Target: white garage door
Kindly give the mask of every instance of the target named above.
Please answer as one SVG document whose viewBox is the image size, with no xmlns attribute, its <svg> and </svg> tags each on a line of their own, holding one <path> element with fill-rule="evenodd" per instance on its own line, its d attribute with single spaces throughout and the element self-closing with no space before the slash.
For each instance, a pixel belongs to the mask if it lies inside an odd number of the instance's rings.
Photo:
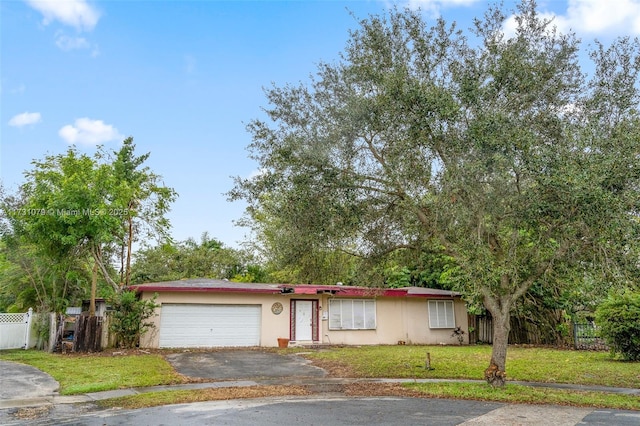
<svg viewBox="0 0 640 426">
<path fill-rule="evenodd" d="M 159 347 L 214 347 L 237 346 L 258 346 L 260 341 L 261 305 L 163 304 L 161 311 L 161 318 L 159 342 Z"/>
</svg>

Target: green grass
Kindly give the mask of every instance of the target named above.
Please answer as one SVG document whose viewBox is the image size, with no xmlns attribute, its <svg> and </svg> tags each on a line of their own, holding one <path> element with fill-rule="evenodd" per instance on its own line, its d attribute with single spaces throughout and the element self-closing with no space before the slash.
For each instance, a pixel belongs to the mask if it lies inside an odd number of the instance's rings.
<svg viewBox="0 0 640 426">
<path fill-rule="evenodd" d="M 0 351 L 0 359 L 31 365 L 47 373 L 60 383 L 60 394 L 69 395 L 111 390 L 122 388 L 141 387 L 179 383 L 185 382 L 161 355 L 132 355 L 124 356 L 72 355 L 52 354 L 42 351 L 28 350 Z"/>
<path fill-rule="evenodd" d="M 491 346 L 363 346 L 355 347 L 334 348 L 307 353 L 303 355 L 325 367 L 335 366 L 339 371 L 350 371 L 354 377 L 379 378 L 396 378 L 481 379 L 490 360 Z M 509 380 L 515 380 L 546 383 L 562 383 L 636 388 L 640 388 L 640 363 L 625 362 L 612 359 L 608 353 L 540 348 L 509 347 L 507 358 L 507 376 Z M 485 383 L 469 383 L 440 382 L 436 383 L 408 383 L 403 386 L 429 397 L 482 400 L 510 403 L 552 404 L 621 409 L 640 410 L 640 400 L 638 396 L 609 393 L 533 387 L 509 384 L 503 388 L 494 388 Z M 425 368 L 426 353 L 430 353 L 432 371 Z"/>
<path fill-rule="evenodd" d="M 386 377 L 405 378 L 482 379 L 484 370 L 490 362 L 491 346 L 480 345 L 478 346 L 370 346 L 335 348 L 310 353 L 304 356 L 343 366 L 348 366 L 354 376 L 374 378 Z M 537 348 L 509 347 L 507 358 L 507 380 L 516 380 L 549 383 L 566 383 L 634 388 L 640 388 L 640 362 L 626 362 L 612 359 L 608 353 Z M 426 353 L 430 353 L 432 370 L 425 369 Z"/>
<path fill-rule="evenodd" d="M 448 382 L 450 383 L 413 383 L 403 385 L 406 387 L 432 397 L 443 398 L 468 399 L 512 403 L 541 404 L 549 404 L 635 410 L 640 410 L 640 399 L 636 396 L 596 392 L 583 392 L 562 390 L 546 388 L 538 388 L 509 384 L 502 388 L 494 388 L 486 384 L 458 383 Z"/>
<path fill-rule="evenodd" d="M 333 348 L 305 352 L 304 356 L 324 367 L 340 367 L 341 376 L 348 372 L 352 377 L 387 378 L 481 379 L 490 358 L 491 346 L 410 346 L 372 346 Z M 106 354 L 83 354 L 65 355 L 34 351 L 0 351 L 0 359 L 19 362 L 33 366 L 53 376 L 61 384 L 61 394 L 67 395 L 125 388 L 181 383 L 185 381 L 160 354 L 114 356 Z M 612 359 L 608 353 L 519 347 L 510 347 L 508 351 L 507 372 L 509 380 L 517 380 L 548 383 L 566 383 L 634 388 L 640 388 L 640 362 L 625 362 Z M 640 398 L 636 396 L 521 386 L 510 383 L 502 389 L 495 389 L 484 383 L 468 383 L 443 382 L 437 383 L 408 383 L 403 386 L 429 397 L 483 400 L 513 403 L 554 404 L 640 410 Z M 287 394 L 294 389 L 269 389 L 257 386 L 256 389 L 177 391 L 143 394 L 106 401 L 102 406 L 115 406 L 138 407 L 236 397 L 257 397 L 265 394 Z M 427 352 L 431 355 L 432 370 L 425 369 L 425 359 Z M 276 351 L 283 353 L 301 352 L 298 347 Z"/>
</svg>

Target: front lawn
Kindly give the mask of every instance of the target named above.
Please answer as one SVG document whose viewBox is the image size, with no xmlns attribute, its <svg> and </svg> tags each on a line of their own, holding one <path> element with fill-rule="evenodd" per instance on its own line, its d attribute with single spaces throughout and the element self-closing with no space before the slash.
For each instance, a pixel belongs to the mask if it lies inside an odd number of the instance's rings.
<svg viewBox="0 0 640 426">
<path fill-rule="evenodd" d="M 299 353 L 330 372 L 333 377 L 481 379 L 490 357 L 491 346 L 410 346 L 368 346 L 305 350 L 300 348 L 272 349 L 282 353 Z M 188 380 L 177 374 L 161 354 L 141 354 L 115 355 L 107 353 L 95 354 L 51 354 L 39 351 L 0 351 L 0 359 L 29 364 L 53 376 L 61 384 L 61 394 L 68 395 L 124 388 L 183 383 Z M 636 395 L 623 395 L 604 392 L 586 392 L 558 389 L 538 388 L 509 384 L 503 389 L 495 389 L 484 383 L 468 383 L 446 382 L 440 383 L 371 384 L 357 383 L 345 385 L 344 394 L 355 396 L 395 395 L 485 400 L 513 403 L 558 404 L 640 410 L 640 398 Z M 508 352 L 507 371 L 510 380 L 640 388 L 640 361 L 635 363 L 612 360 L 608 353 L 534 348 L 510 347 Z M 101 402 L 101 406 L 124 406 L 134 408 L 172 403 L 271 395 L 303 395 L 308 391 L 298 386 L 261 386 L 255 388 L 179 391 L 171 391 L 130 396 Z M 430 353 L 432 370 L 425 369 L 426 353 Z"/>
<path fill-rule="evenodd" d="M 314 361 L 318 365 L 336 372 L 345 377 L 390 378 L 418 378 L 483 379 L 484 370 L 489 364 L 491 347 L 483 345 L 475 346 L 369 346 L 336 348 L 307 352 L 304 356 Z M 507 358 L 507 379 L 512 380 L 551 383 L 566 383 L 634 388 L 640 388 L 640 362 L 628 362 L 613 360 L 607 352 L 579 351 L 509 346 Z M 432 370 L 425 369 L 426 353 L 430 353 Z"/>
<path fill-rule="evenodd" d="M 491 346 L 371 346 L 332 348 L 314 351 L 286 350 L 300 352 L 316 365 L 326 369 L 334 376 L 368 378 L 460 379 L 481 380 L 490 360 Z M 439 382 L 435 383 L 375 384 L 353 384 L 347 394 L 369 396 L 374 394 L 415 396 L 494 401 L 510 403 L 553 404 L 592 407 L 640 410 L 640 398 L 636 395 L 629 395 L 600 392 L 531 387 L 508 383 L 504 388 L 493 388 L 486 383 Z M 627 388 L 640 388 L 640 362 L 625 362 L 612 359 L 608 353 L 510 346 L 508 350 L 507 363 L 507 376 L 509 380 L 549 383 L 561 383 L 620 387 Z M 431 369 L 425 369 L 427 354 L 429 352 Z"/>
<path fill-rule="evenodd" d="M 185 381 L 161 355 L 149 354 L 118 356 L 83 354 L 51 354 L 46 352 L 33 350 L 13 350 L 0 352 L 0 359 L 31 365 L 47 373 L 60 383 L 60 394 L 65 395 L 79 394 L 124 388 L 141 387 L 181 383 Z"/>
</svg>

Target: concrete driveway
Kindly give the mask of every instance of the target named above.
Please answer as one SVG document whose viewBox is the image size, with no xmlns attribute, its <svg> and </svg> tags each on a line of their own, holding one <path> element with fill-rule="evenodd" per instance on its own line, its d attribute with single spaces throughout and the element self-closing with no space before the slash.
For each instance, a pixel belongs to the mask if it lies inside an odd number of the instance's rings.
<svg viewBox="0 0 640 426">
<path fill-rule="evenodd" d="M 6 361 L 0 361 L 0 401 L 43 397 L 50 396 L 57 392 L 59 385 L 51 376 L 33 367 L 27 365 Z"/>
<path fill-rule="evenodd" d="M 323 377 L 327 374 L 323 369 L 309 365 L 309 361 L 299 356 L 292 354 L 284 355 L 265 351 L 249 350 L 224 350 L 222 351 L 200 352 L 186 352 L 167 355 L 166 358 L 179 373 L 192 378 L 199 378 L 217 380 L 275 378 L 284 378 Z"/>
</svg>

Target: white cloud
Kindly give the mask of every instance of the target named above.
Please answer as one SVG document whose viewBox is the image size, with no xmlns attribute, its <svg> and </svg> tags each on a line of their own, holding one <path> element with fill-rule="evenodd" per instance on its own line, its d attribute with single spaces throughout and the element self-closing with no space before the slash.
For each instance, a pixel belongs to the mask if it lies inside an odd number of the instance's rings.
<svg viewBox="0 0 640 426">
<path fill-rule="evenodd" d="M 617 0 L 613 1 L 591 0 L 567 0 L 567 8 L 565 14 L 556 14 L 541 10 L 540 15 L 545 18 L 553 18 L 553 23 L 561 32 L 566 33 L 572 31 L 579 35 L 603 35 L 609 33 L 616 36 L 621 35 L 640 35 L 640 0 Z M 505 24 L 505 34 L 510 35 L 515 34 L 515 19 L 511 15 Z"/>
<path fill-rule="evenodd" d="M 260 169 L 255 169 L 249 173 L 249 174 L 246 178 L 250 180 L 264 175 L 267 173 L 267 169 L 265 168 L 258 168 Z"/>
<path fill-rule="evenodd" d="M 71 37 L 64 34 L 60 32 L 58 32 L 55 37 L 56 38 L 55 43 L 57 47 L 66 52 L 74 50 L 81 50 L 86 49 L 91 51 L 91 57 L 95 57 L 99 56 L 100 52 L 97 44 L 93 44 L 83 37 Z"/>
<path fill-rule="evenodd" d="M 80 31 L 91 31 L 95 26 L 100 18 L 100 14 L 97 9 L 88 4 L 86 0 L 25 0 L 27 4 L 41 13 L 44 17 L 43 24 L 47 25 L 53 21 L 58 21 L 62 23 L 73 27 Z"/>
<path fill-rule="evenodd" d="M 15 127 L 22 127 L 28 125 L 37 123 L 41 121 L 41 114 L 37 113 L 23 112 L 25 113 L 18 114 L 14 116 L 9 120 L 8 125 Z"/>
<path fill-rule="evenodd" d="M 556 15 L 552 13 L 539 11 L 539 17 L 545 20 L 552 20 L 551 26 L 555 26 L 559 30 L 564 33 L 568 32 L 570 30 L 570 26 L 565 17 Z M 514 15 L 512 15 L 506 19 L 503 26 L 504 35 L 509 38 L 514 36 L 516 34 L 517 24 L 516 20 Z"/>
<path fill-rule="evenodd" d="M 92 46 L 85 38 L 81 37 L 70 37 L 64 34 L 60 34 L 56 36 L 56 44 L 61 50 L 66 51 L 81 49 L 88 49 Z"/>
<path fill-rule="evenodd" d="M 87 118 L 80 118 L 75 120 L 74 125 L 67 125 L 61 128 L 58 133 L 60 137 L 70 144 L 96 145 L 114 140 L 123 139 L 123 137 L 114 126 L 105 124 L 102 120 L 94 120 Z"/>
<path fill-rule="evenodd" d="M 589 33 L 604 33 L 613 30 L 617 32 L 628 31 L 637 34 L 640 29 L 637 24 L 640 14 L 640 1 L 636 0 L 620 0 L 612 1 L 590 0 L 569 0 L 567 10 L 566 19 L 573 29 Z"/>
<path fill-rule="evenodd" d="M 563 14 L 554 13 L 544 10 L 544 3 L 558 6 L 559 0 L 539 1 L 539 11 L 543 17 L 553 18 L 553 24 L 562 32 L 574 31 L 579 35 L 603 35 L 610 33 L 615 36 L 622 35 L 640 35 L 640 0 L 565 0 L 566 10 Z M 436 16 L 440 14 L 440 10 L 447 8 L 460 7 L 466 7 L 483 2 L 483 0 L 405 0 L 409 7 L 415 9 L 419 8 Z M 513 35 L 515 31 L 515 20 L 513 16 L 507 19 L 504 27 L 506 35 Z"/>
</svg>

